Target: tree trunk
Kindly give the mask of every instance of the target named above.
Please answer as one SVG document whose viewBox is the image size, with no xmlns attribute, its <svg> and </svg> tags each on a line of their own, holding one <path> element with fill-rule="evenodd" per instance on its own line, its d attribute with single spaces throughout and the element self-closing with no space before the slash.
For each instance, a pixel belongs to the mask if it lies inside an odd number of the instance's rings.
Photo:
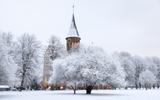
<svg viewBox="0 0 160 100">
<path fill-rule="evenodd" d="M 94 87 L 90 85 L 86 87 L 86 94 L 91 94 L 91 92 L 93 88 Z"/>
<path fill-rule="evenodd" d="M 157 84 L 157 88 L 159 89 L 159 84 Z"/>
<path fill-rule="evenodd" d="M 135 84 L 135 88 L 138 89 L 138 85 L 136 81 Z"/>
<path fill-rule="evenodd" d="M 76 94 L 77 86 L 76 87 L 77 84 L 75 82 L 73 86 L 71 86 L 74 92 L 74 94 Z"/>
<path fill-rule="evenodd" d="M 145 88 L 147 91 L 148 87 L 147 84 L 145 84 Z"/>
<path fill-rule="evenodd" d="M 25 86 L 24 85 L 24 81 L 26 70 L 26 64 L 23 64 L 23 70 L 21 83 L 21 87 Z"/>
<path fill-rule="evenodd" d="M 74 89 L 74 94 L 76 94 L 76 89 Z"/>
</svg>

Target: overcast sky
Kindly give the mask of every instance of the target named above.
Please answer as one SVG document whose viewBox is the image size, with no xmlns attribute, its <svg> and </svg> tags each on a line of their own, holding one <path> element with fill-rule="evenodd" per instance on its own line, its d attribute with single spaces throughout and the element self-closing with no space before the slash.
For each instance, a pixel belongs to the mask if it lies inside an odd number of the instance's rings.
<svg viewBox="0 0 160 100">
<path fill-rule="evenodd" d="M 81 42 L 89 45 L 93 44 L 101 47 L 105 49 L 108 53 L 116 51 L 125 51 L 142 56 L 160 56 L 160 0 L 76 0 L 75 3 L 75 18 L 79 33 L 81 37 Z M 41 40 L 43 44 L 46 44 L 50 36 L 53 35 L 58 36 L 65 45 L 65 38 L 69 30 L 70 25 L 72 16 L 72 8 L 73 0 L 0 0 L 0 31 L 10 32 L 14 33 L 17 37 L 26 32 L 31 34 L 35 34 L 39 40 Z"/>
</svg>

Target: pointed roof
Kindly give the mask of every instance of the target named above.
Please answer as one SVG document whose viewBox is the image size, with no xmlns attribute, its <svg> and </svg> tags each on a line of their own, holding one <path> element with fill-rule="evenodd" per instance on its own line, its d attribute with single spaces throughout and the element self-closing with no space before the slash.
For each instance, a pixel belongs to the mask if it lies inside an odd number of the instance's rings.
<svg viewBox="0 0 160 100">
<path fill-rule="evenodd" d="M 74 13 L 73 12 L 72 19 L 70 27 L 69 32 L 67 35 L 67 37 L 79 37 L 79 35 L 77 27 L 75 21 Z"/>
</svg>

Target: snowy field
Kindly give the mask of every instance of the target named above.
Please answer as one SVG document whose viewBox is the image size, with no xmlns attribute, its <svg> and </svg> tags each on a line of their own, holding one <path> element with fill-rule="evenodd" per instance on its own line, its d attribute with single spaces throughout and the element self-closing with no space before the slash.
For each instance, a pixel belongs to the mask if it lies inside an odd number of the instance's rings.
<svg viewBox="0 0 160 100">
<path fill-rule="evenodd" d="M 93 90 L 91 95 L 87 95 L 86 96 L 85 91 L 77 91 L 77 94 L 75 95 L 74 96 L 73 91 L 67 90 L 65 91 L 32 91 L 14 92 L 0 92 L 0 100 L 160 100 L 160 90 L 126 90 Z"/>
</svg>

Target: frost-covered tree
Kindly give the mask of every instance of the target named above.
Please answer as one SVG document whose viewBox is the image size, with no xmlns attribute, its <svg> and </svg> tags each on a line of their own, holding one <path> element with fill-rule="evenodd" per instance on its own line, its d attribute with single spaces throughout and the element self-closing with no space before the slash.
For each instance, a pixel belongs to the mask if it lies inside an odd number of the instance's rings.
<svg viewBox="0 0 160 100">
<path fill-rule="evenodd" d="M 135 68 L 136 68 L 131 55 L 130 54 L 125 52 L 122 52 L 118 54 L 120 63 L 121 63 L 121 67 L 123 68 L 125 75 L 126 86 L 128 87 L 132 87 L 135 86 Z"/>
<path fill-rule="evenodd" d="M 110 56 L 106 55 L 106 54 L 101 48 L 93 47 L 89 47 L 83 48 L 80 50 L 81 54 L 81 59 L 84 59 L 84 68 L 81 68 L 82 79 L 86 85 L 86 91 L 89 95 L 95 84 L 103 83 L 106 84 L 110 84 L 114 87 L 119 87 L 124 85 L 124 80 L 123 73 L 119 64 L 119 62 Z"/>
<path fill-rule="evenodd" d="M 7 65 L 6 66 L 5 62 L 8 62 L 6 58 L 6 56 L 7 56 L 5 51 L 4 48 L 5 48 L 3 44 L 2 44 L 0 40 L 0 48 L 1 46 L 0 51 L 0 85 L 8 84 L 8 78 Z"/>
<path fill-rule="evenodd" d="M 14 61 L 13 58 L 14 60 L 13 54 L 14 56 L 14 42 L 12 36 L 13 38 L 12 34 L 8 33 L 0 33 L 0 84 L 4 84 L 11 85 L 11 86 L 15 85 L 15 73 L 17 66 Z"/>
<path fill-rule="evenodd" d="M 15 62 L 17 63 L 18 67 L 17 74 L 16 72 L 18 79 L 19 77 L 20 82 L 20 86 L 24 87 L 25 88 L 26 88 L 31 85 L 32 81 L 36 78 L 36 71 L 39 70 L 39 66 L 41 65 L 39 65 L 40 51 L 39 53 L 40 49 L 40 42 L 36 40 L 36 39 L 33 35 L 25 34 L 24 34 L 18 39 L 17 44 L 16 51 Z"/>
<path fill-rule="evenodd" d="M 133 60 L 135 67 L 135 84 L 136 88 L 142 87 L 141 86 L 140 82 L 139 84 L 139 79 L 140 73 L 146 69 L 146 63 L 144 59 L 145 58 L 143 58 L 139 56 L 133 56 Z"/>
<path fill-rule="evenodd" d="M 110 57 L 106 55 L 104 51 L 100 48 L 94 47 L 88 46 L 90 47 L 83 47 L 81 46 L 77 52 L 73 52 L 68 56 L 64 59 L 59 60 L 55 60 L 53 66 L 54 66 L 55 72 L 52 77 L 51 80 L 51 82 L 56 79 L 56 80 L 61 81 L 65 81 L 71 86 L 75 94 L 75 91 L 78 85 L 81 84 L 85 85 L 86 91 L 87 94 L 91 94 L 91 92 L 95 85 L 101 83 L 107 84 L 111 84 L 114 86 L 122 86 L 124 82 L 124 80 L 120 71 L 118 67 L 120 67 L 121 66 L 116 66 L 116 64 L 114 60 Z"/>
<path fill-rule="evenodd" d="M 140 72 L 139 81 L 142 85 L 144 87 L 147 89 L 147 88 L 151 88 L 153 84 L 154 85 L 156 82 L 156 77 L 150 70 L 146 69 L 146 70 L 141 73 Z"/>
<path fill-rule="evenodd" d="M 158 72 L 158 70 L 157 72 L 158 67 L 153 60 L 154 59 L 147 57 L 149 58 L 144 59 L 146 60 L 146 69 L 150 70 L 156 77 Z"/>
<path fill-rule="evenodd" d="M 156 57 L 152 57 L 153 64 L 154 63 L 157 67 L 157 72 L 156 70 L 157 74 L 156 76 L 157 80 L 157 87 L 159 87 L 160 85 L 160 58 Z"/>
<path fill-rule="evenodd" d="M 58 57 L 64 56 L 65 51 L 64 47 L 58 38 L 54 36 L 52 36 L 49 41 L 49 43 L 48 47 L 51 53 L 50 57 L 53 61 L 54 60 Z"/>
<path fill-rule="evenodd" d="M 65 80 L 64 76 L 66 64 L 66 60 L 64 59 L 62 59 L 58 58 L 60 59 L 55 59 L 53 62 L 53 66 L 52 66 L 54 70 L 52 70 L 52 74 L 51 77 L 50 77 L 48 82 L 50 83 L 48 84 L 53 84 L 57 85 L 58 84 L 62 84 L 66 82 L 66 78 Z M 55 87 L 56 89 L 58 88 L 56 87 Z"/>
<path fill-rule="evenodd" d="M 71 56 L 68 56 L 65 60 L 64 59 L 62 63 L 63 63 L 61 67 L 58 68 L 62 68 L 58 70 L 63 72 L 59 72 L 62 73 L 64 72 L 63 77 L 59 78 L 61 81 L 64 80 L 65 80 L 66 83 L 67 81 L 67 85 L 73 89 L 75 95 L 77 89 L 79 85 L 83 83 L 83 81 L 80 73 L 82 65 L 83 67 L 84 65 L 82 64 L 83 62 L 82 63 L 81 61 L 81 65 L 79 61 L 79 64 L 78 61 L 79 57 L 75 54 Z M 65 69 L 64 67 L 65 65 Z M 57 71 L 56 69 L 55 71 Z"/>
</svg>

